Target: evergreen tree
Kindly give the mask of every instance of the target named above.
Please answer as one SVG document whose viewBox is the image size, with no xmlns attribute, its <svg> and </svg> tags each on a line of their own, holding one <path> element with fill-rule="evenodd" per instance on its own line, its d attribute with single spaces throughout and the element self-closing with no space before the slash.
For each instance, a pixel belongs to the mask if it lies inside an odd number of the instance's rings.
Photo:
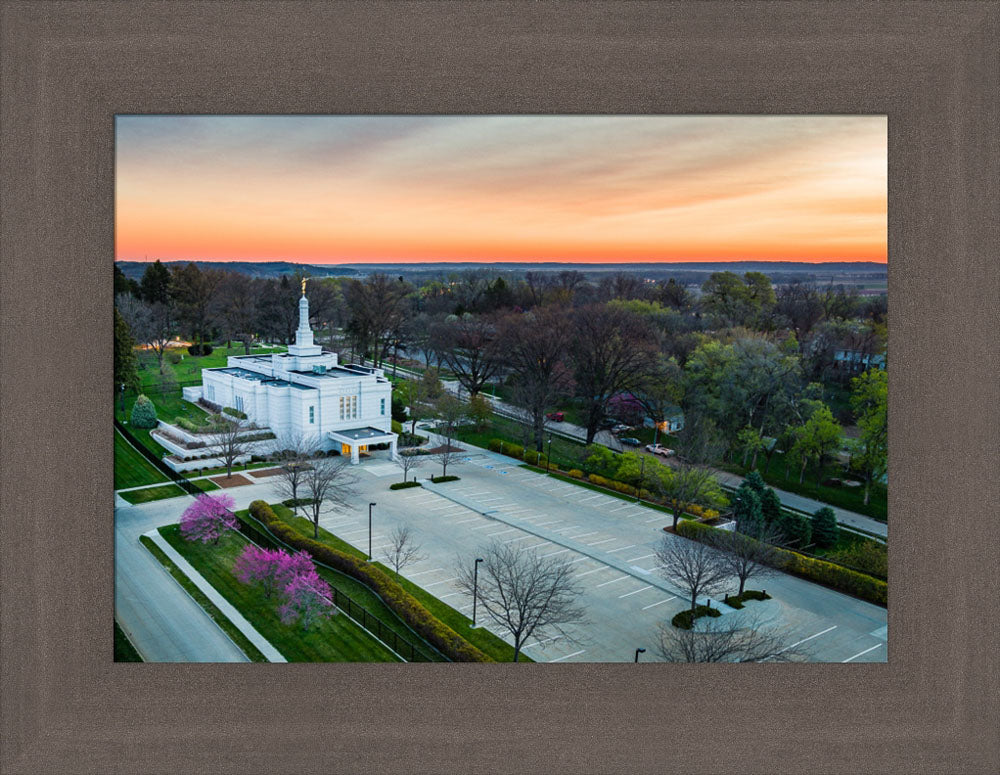
<svg viewBox="0 0 1000 775">
<path fill-rule="evenodd" d="M 763 522 L 763 518 L 760 498 L 754 489 L 748 482 L 743 482 L 737 490 L 733 502 L 734 515 L 737 523 L 737 530 L 742 533 L 750 535 L 758 534 Z"/>
<path fill-rule="evenodd" d="M 830 547 L 836 544 L 839 536 L 839 530 L 838 525 L 834 511 L 828 507 L 824 507 L 816 511 L 812 518 L 812 536 L 818 546 L 825 547 Z"/>
<path fill-rule="evenodd" d="M 804 517 L 784 511 L 778 525 L 780 531 L 784 536 L 789 545 L 800 548 L 804 547 L 811 541 L 812 529 L 810 521 Z"/>
<path fill-rule="evenodd" d="M 749 473 L 745 478 L 745 482 L 757 495 L 759 499 L 763 499 L 765 491 L 768 489 L 760 473 L 755 470 Z"/>
<path fill-rule="evenodd" d="M 154 428 L 158 425 L 155 407 L 151 400 L 141 393 L 137 398 L 133 406 L 130 419 L 130 424 L 135 427 L 149 429 Z"/>
<path fill-rule="evenodd" d="M 781 514 L 781 502 L 774 490 L 768 486 L 765 490 L 761 499 L 762 515 L 765 522 L 769 525 L 776 525 L 780 522 Z"/>
<path fill-rule="evenodd" d="M 114 308 L 114 371 L 115 389 L 120 391 L 122 383 L 128 388 L 137 388 L 139 381 L 137 371 L 137 358 L 135 352 L 136 343 L 127 324 L 120 314 L 117 308 Z"/>
<path fill-rule="evenodd" d="M 128 278 L 116 264 L 114 267 L 114 292 L 115 296 L 121 293 L 137 295 L 138 291 L 138 285 L 135 281 Z"/>
<path fill-rule="evenodd" d="M 150 304 L 158 302 L 165 304 L 170 304 L 170 285 L 171 279 L 169 270 L 159 260 L 148 265 L 142 277 L 139 288 L 141 297 Z"/>
</svg>

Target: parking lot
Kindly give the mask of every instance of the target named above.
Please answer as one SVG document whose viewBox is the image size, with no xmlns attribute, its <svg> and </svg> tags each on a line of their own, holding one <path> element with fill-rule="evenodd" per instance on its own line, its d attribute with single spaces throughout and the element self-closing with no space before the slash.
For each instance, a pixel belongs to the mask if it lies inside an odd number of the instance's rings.
<svg viewBox="0 0 1000 775">
<path fill-rule="evenodd" d="M 424 479 L 439 469 L 428 462 L 416 472 L 425 487 L 390 491 L 387 485 L 399 479 L 400 469 L 387 461 L 370 461 L 360 467 L 355 508 L 331 512 L 320 521 L 325 528 L 366 552 L 369 546 L 367 503 L 375 502 L 372 539 L 373 555 L 379 560 L 394 527 L 403 522 L 412 528 L 424 559 L 403 569 L 403 575 L 465 614 L 471 615 L 473 601 L 454 586 L 459 565 L 469 566 L 491 540 L 528 548 L 545 557 L 558 557 L 573 564 L 576 577 L 585 590 L 581 602 L 588 613 L 587 620 L 571 629 L 571 638 L 530 638 L 523 651 L 538 662 L 631 661 L 637 648 L 646 648 L 642 660 L 654 661 L 658 626 L 688 605 L 679 590 L 673 589 L 656 573 L 655 550 L 671 517 L 662 512 L 521 468 L 508 458 L 473 448 L 448 469 L 462 480 L 434 485 Z M 746 609 L 725 616 L 755 615 L 788 631 L 789 646 L 808 647 L 814 660 L 837 662 L 886 661 L 886 610 L 800 579 L 782 574 L 751 582 L 753 588 L 765 587 L 774 600 L 749 603 Z M 510 641 L 501 630 L 484 618 L 480 608 L 478 622 Z"/>
</svg>

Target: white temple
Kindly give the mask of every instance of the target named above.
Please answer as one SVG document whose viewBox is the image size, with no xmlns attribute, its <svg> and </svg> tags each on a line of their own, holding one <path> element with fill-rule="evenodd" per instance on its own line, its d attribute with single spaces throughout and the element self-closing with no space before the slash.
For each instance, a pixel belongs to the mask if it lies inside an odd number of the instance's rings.
<svg viewBox="0 0 1000 775">
<path fill-rule="evenodd" d="M 270 429 L 278 440 L 300 438 L 315 441 L 317 448 L 326 451 L 337 448 L 357 465 L 361 454 L 367 454 L 371 445 L 388 443 L 390 459 L 396 459 L 397 434 L 391 432 L 391 384 L 381 369 L 355 365 L 338 365 L 338 355 L 315 344 L 309 322 L 309 305 L 303 281 L 295 343 L 284 354 L 229 356 L 226 367 L 202 369 L 202 386 L 183 388 L 184 398 L 189 401 L 203 400 L 220 407 L 230 407 L 242 412 L 259 429 Z"/>
</svg>

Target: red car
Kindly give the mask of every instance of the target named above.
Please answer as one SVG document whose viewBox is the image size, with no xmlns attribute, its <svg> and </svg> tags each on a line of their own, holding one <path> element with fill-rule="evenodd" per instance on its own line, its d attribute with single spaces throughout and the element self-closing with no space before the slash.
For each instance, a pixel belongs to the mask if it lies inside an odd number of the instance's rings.
<svg viewBox="0 0 1000 775">
<path fill-rule="evenodd" d="M 560 412 L 553 412 L 546 415 L 546 419 L 556 422 L 564 422 L 564 412 L 558 411 Z"/>
</svg>

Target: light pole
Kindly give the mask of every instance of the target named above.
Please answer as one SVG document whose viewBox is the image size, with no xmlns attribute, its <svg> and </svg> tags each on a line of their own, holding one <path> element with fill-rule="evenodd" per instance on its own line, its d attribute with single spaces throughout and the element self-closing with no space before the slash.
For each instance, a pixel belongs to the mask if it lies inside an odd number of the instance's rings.
<svg viewBox="0 0 1000 775">
<path fill-rule="evenodd" d="M 375 503 L 369 503 L 369 544 L 368 561 L 372 561 L 372 508 L 378 504 Z"/>
<path fill-rule="evenodd" d="M 124 394 L 126 385 L 123 381 L 120 386 L 120 409 L 123 415 L 125 411 Z"/>
<path fill-rule="evenodd" d="M 635 657 L 634 662 L 637 663 L 639 662 L 639 655 L 646 652 L 646 648 L 637 648 L 635 652 Z"/>
<path fill-rule="evenodd" d="M 475 628 L 476 624 L 477 601 L 478 597 L 478 564 L 484 561 L 482 558 L 476 558 L 474 564 L 474 600 L 473 607 L 472 628 Z"/>
<path fill-rule="evenodd" d="M 550 432 L 548 440 L 548 451 L 546 465 L 546 473 L 550 472 L 549 471 L 549 467 L 551 458 L 551 453 L 552 435 Z"/>
<path fill-rule="evenodd" d="M 641 492 L 644 481 L 644 470 L 645 458 L 644 454 L 641 458 L 641 467 L 640 474 L 639 485 L 637 489 L 637 503 L 641 503 Z"/>
</svg>

